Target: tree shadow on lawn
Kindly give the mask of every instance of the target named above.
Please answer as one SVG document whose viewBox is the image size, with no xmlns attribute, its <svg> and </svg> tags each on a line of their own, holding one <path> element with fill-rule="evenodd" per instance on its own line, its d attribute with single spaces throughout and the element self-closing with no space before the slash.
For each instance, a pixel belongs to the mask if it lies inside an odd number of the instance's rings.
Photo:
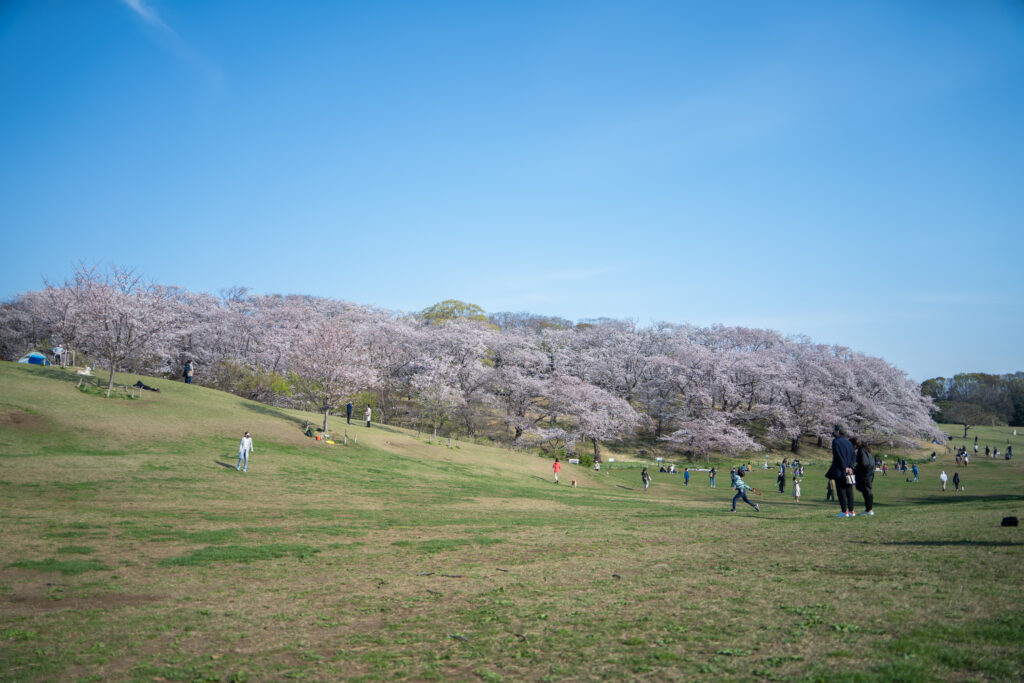
<svg viewBox="0 0 1024 683">
<path fill-rule="evenodd" d="M 931 541 L 920 540 L 916 541 L 896 541 L 880 542 L 862 541 L 861 544 L 868 545 L 911 546 L 964 546 L 997 547 L 1024 546 L 1024 542 L 1020 541 L 995 541 L 973 540 L 937 540 Z"/>
<path fill-rule="evenodd" d="M 944 505 L 971 502 L 1024 502 L 1024 495 L 1020 494 L 1002 494 L 990 495 L 972 494 L 968 495 L 964 494 L 947 492 L 945 495 L 934 495 L 927 498 L 915 500 L 904 504 L 912 506 L 921 505 Z M 876 506 L 885 505 L 882 503 L 876 503 Z"/>
<path fill-rule="evenodd" d="M 276 408 L 262 404 L 247 402 L 243 404 L 245 408 L 263 415 L 280 419 L 293 423 L 301 427 L 308 421 L 305 419 L 287 414 Z"/>
</svg>

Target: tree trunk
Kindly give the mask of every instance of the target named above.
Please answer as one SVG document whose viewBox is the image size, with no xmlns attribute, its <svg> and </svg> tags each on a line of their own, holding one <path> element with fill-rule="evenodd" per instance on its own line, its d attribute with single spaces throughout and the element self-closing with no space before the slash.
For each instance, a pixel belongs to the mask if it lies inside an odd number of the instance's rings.
<svg viewBox="0 0 1024 683">
<path fill-rule="evenodd" d="M 817 447 L 822 448 L 824 448 L 824 443 L 823 438 L 819 435 L 817 438 Z"/>
<path fill-rule="evenodd" d="M 321 430 L 325 433 L 327 433 L 328 427 L 329 408 L 325 408 L 324 411 L 323 429 Z"/>
<path fill-rule="evenodd" d="M 967 423 L 963 424 L 964 432 L 963 438 L 966 439 L 967 437 L 968 430 L 970 427 Z"/>
<path fill-rule="evenodd" d="M 598 440 L 595 438 L 591 438 L 594 450 L 594 463 L 602 463 Z"/>
<path fill-rule="evenodd" d="M 800 444 L 799 437 L 796 437 L 791 440 L 791 452 L 795 454 L 799 454 L 799 450 Z"/>
<path fill-rule="evenodd" d="M 107 390 L 106 397 L 109 398 L 111 394 L 114 381 L 114 373 L 113 364 L 111 364 L 111 368 L 109 377 Z"/>
</svg>

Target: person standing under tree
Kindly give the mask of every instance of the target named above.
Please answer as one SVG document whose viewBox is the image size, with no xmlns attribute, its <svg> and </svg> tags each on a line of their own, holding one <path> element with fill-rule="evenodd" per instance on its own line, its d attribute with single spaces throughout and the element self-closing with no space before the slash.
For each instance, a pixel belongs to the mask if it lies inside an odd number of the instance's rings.
<svg viewBox="0 0 1024 683">
<path fill-rule="evenodd" d="M 364 416 L 367 428 L 370 428 L 371 424 L 371 419 L 372 411 L 370 406 L 367 406 L 365 412 Z"/>
<path fill-rule="evenodd" d="M 557 484 L 559 483 L 559 475 L 561 468 L 561 464 L 558 458 L 556 457 L 553 464 L 554 479 L 554 483 Z"/>
<path fill-rule="evenodd" d="M 249 432 L 245 432 L 243 437 L 239 445 L 238 463 L 236 467 L 236 471 L 240 470 L 246 473 L 249 454 L 254 451 L 253 441 Z"/>
<path fill-rule="evenodd" d="M 716 470 L 713 466 L 709 472 L 710 488 L 716 488 L 716 482 L 715 478 L 716 476 Z"/>
<path fill-rule="evenodd" d="M 188 360 L 184 367 L 184 377 L 185 383 L 190 384 L 193 382 L 193 379 L 195 367 L 192 360 Z"/>
<path fill-rule="evenodd" d="M 351 401 L 348 401 L 346 405 L 346 414 L 347 424 L 351 426 L 351 420 L 353 412 L 353 405 Z"/>
</svg>

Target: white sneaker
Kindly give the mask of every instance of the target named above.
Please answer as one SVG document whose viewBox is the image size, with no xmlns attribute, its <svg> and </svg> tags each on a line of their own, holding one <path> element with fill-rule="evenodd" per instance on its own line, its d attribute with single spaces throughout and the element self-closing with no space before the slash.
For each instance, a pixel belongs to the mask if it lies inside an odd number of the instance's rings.
<svg viewBox="0 0 1024 683">
<path fill-rule="evenodd" d="M 834 516 L 838 518 L 843 518 L 847 517 L 847 514 L 842 512 Z"/>
<path fill-rule="evenodd" d="M 863 515 L 872 516 L 875 514 L 873 510 L 862 513 Z"/>
<path fill-rule="evenodd" d="M 855 517 L 856 515 L 857 514 L 853 511 L 850 511 L 848 514 L 849 517 Z"/>
</svg>

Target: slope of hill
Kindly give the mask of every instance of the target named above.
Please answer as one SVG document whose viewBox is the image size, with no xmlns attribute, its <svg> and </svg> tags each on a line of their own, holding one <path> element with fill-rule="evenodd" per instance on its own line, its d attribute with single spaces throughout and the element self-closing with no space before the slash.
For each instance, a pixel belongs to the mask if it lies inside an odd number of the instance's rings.
<svg viewBox="0 0 1024 683">
<path fill-rule="evenodd" d="M 894 476 L 876 479 L 877 517 L 837 520 L 833 504 L 823 502 L 822 465 L 809 467 L 803 502 L 773 491 L 774 472 L 754 471 L 748 479 L 764 491 L 760 511 L 731 512 L 727 472 L 713 490 L 702 472 L 685 487 L 682 476 L 657 474 L 649 492 L 641 488 L 638 465 L 591 470 L 567 466 L 561 480 L 578 479 L 579 487 L 552 484 L 550 460 L 471 444 L 451 449 L 388 427 L 352 425 L 350 446 L 319 444 L 301 433 L 305 414 L 271 408 L 200 387 L 143 378 L 162 391 L 131 400 L 80 392 L 69 370 L 0 364 L 0 680 L 449 680 L 624 679 L 691 680 L 815 678 L 1020 680 L 1024 672 L 1024 610 L 1006 601 L 1005 577 L 1015 575 L 1024 548 L 1016 528 L 999 527 L 1002 515 L 1024 515 L 1020 461 L 980 461 L 961 471 L 967 491 L 939 492 L 937 470 L 956 466 L 945 450 L 935 464 L 921 460 L 921 484 Z M 257 443 L 248 474 L 234 471 L 236 444 L 246 429 Z"/>
</svg>

